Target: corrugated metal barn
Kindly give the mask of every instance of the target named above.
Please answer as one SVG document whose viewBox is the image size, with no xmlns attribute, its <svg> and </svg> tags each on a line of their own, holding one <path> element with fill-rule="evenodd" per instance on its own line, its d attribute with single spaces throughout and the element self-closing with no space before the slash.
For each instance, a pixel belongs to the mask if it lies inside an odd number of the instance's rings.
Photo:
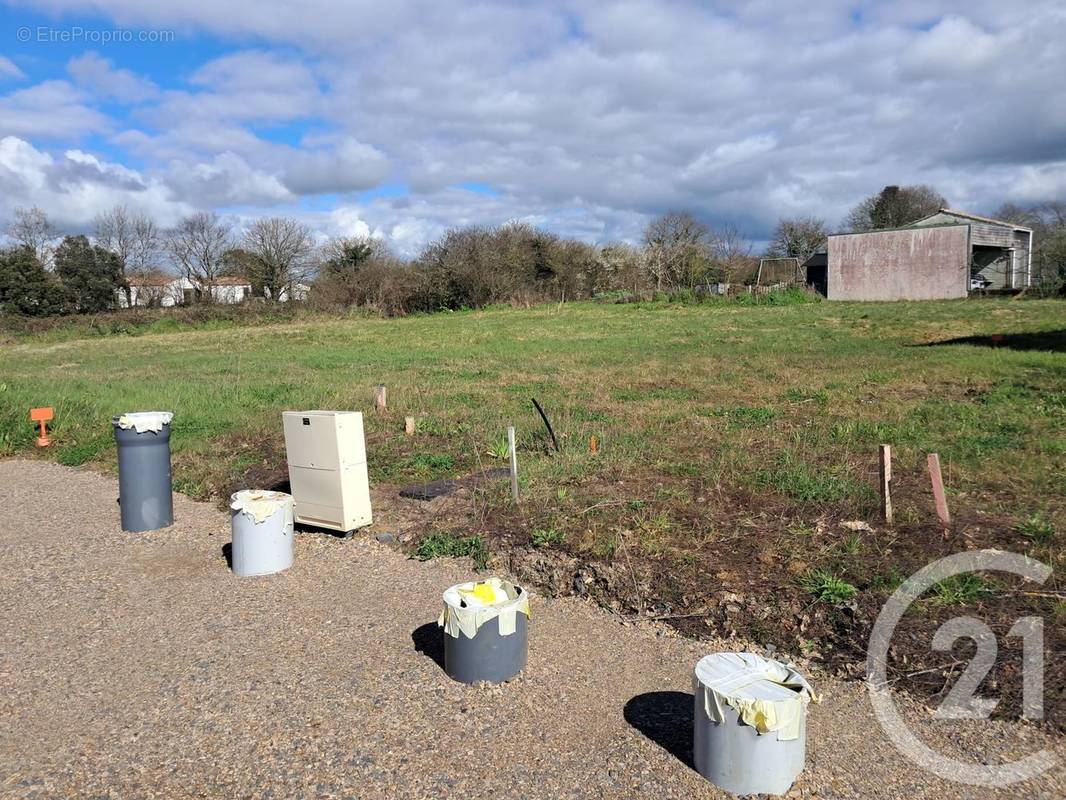
<svg viewBox="0 0 1066 800">
<path fill-rule="evenodd" d="M 915 300 L 961 298 L 976 290 L 1003 291 L 1029 287 L 1031 274 L 1032 229 L 950 209 L 941 210 L 904 228 L 858 233 L 830 235 L 823 263 L 807 262 L 807 281 L 824 292 L 828 299 L 871 301 Z"/>
</svg>

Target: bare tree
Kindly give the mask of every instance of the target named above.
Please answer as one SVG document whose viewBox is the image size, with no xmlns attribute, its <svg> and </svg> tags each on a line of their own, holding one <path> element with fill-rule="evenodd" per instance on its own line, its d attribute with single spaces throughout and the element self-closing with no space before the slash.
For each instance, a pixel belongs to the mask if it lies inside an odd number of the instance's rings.
<svg viewBox="0 0 1066 800">
<path fill-rule="evenodd" d="M 845 219 L 845 226 L 849 229 L 857 232 L 892 228 L 904 226 L 930 215 L 949 204 L 947 200 L 931 186 L 925 185 L 900 186 L 890 185 L 877 194 L 864 199 L 851 210 Z"/>
<path fill-rule="evenodd" d="M 175 228 L 166 233 L 165 248 L 184 275 L 189 280 L 205 299 L 213 299 L 210 285 L 216 282 L 224 267 L 224 258 L 232 243 L 230 227 L 213 212 L 198 212 L 182 219 Z"/>
<path fill-rule="evenodd" d="M 778 222 L 765 256 L 771 258 L 796 258 L 801 265 L 822 246 L 826 243 L 828 231 L 824 220 L 812 216 L 793 218 L 782 218 Z"/>
<path fill-rule="evenodd" d="M 14 209 L 13 218 L 7 230 L 8 236 L 19 246 L 31 249 L 41 263 L 47 267 L 51 266 L 58 234 L 45 212 L 36 205 L 30 208 L 18 207 Z"/>
<path fill-rule="evenodd" d="M 242 247 L 253 257 L 249 259 L 249 266 L 253 274 L 249 276 L 254 282 L 262 286 L 271 299 L 277 301 L 287 294 L 290 298 L 294 296 L 293 284 L 308 278 L 312 271 L 312 258 L 315 248 L 314 238 L 309 228 L 293 218 L 272 217 L 259 219 L 250 226 L 242 238 Z"/>
<path fill-rule="evenodd" d="M 648 254 L 648 269 L 657 289 L 690 285 L 706 267 L 711 256 L 712 234 L 707 226 L 685 211 L 669 211 L 648 224 L 644 234 L 644 244 Z"/>
<path fill-rule="evenodd" d="M 94 234 L 96 243 L 113 253 L 118 258 L 122 273 L 123 287 L 127 297 L 127 305 L 132 305 L 131 291 L 127 279 L 133 273 L 144 274 L 154 265 L 160 249 L 160 231 L 154 220 L 145 214 L 133 212 L 120 205 L 97 216 L 94 222 Z"/>
<path fill-rule="evenodd" d="M 992 217 L 1028 227 L 1034 231 L 1031 258 L 1031 283 L 1035 293 L 1046 296 L 1066 294 L 1066 203 L 1059 201 L 1048 201 L 1025 207 L 1010 204 L 1005 204 L 992 213 Z"/>
</svg>

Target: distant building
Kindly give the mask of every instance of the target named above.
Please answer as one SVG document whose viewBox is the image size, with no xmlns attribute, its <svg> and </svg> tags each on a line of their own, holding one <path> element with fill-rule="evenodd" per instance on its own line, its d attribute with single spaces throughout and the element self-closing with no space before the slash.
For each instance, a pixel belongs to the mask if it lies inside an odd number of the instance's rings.
<svg viewBox="0 0 1066 800">
<path fill-rule="evenodd" d="M 156 271 L 129 276 L 127 281 L 130 288 L 129 304 L 124 290 L 117 290 L 119 307 L 131 305 L 138 307 L 170 307 L 207 301 L 222 304 L 238 304 L 253 297 L 253 286 L 246 278 L 234 276 L 222 276 L 210 282 L 194 282 L 185 277 L 177 277 Z"/>
<path fill-rule="evenodd" d="M 286 302 L 291 299 L 300 302 L 304 301 L 308 298 L 311 289 L 310 285 L 299 282 L 295 282 L 287 286 L 282 287 L 279 292 L 278 302 Z M 270 293 L 269 289 L 264 288 L 264 297 L 270 300 Z"/>
<path fill-rule="evenodd" d="M 904 228 L 834 235 L 829 236 L 825 252 L 814 254 L 805 264 L 808 283 L 832 300 L 884 301 L 963 298 L 973 291 L 1012 291 L 1027 288 L 1031 280 L 1032 229 L 1014 224 L 945 208 Z"/>
<path fill-rule="evenodd" d="M 177 279 L 157 270 L 128 276 L 127 281 L 129 288 L 129 299 L 125 290 L 121 289 L 117 291 L 119 307 L 125 308 L 131 305 L 135 307 L 169 307 L 180 304 L 182 300 L 182 293 L 177 284 Z"/>
</svg>

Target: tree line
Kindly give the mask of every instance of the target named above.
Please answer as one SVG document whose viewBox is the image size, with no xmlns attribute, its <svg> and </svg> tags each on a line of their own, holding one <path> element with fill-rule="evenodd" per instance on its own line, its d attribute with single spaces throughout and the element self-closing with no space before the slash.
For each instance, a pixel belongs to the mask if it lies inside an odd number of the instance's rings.
<svg viewBox="0 0 1066 800">
<path fill-rule="evenodd" d="M 212 211 L 190 214 L 171 229 L 162 229 L 150 216 L 119 205 L 95 218 L 90 235 L 59 236 L 43 210 L 17 208 L 7 230 L 10 246 L 0 250 L 0 313 L 39 315 L 99 312 L 134 303 L 133 283 L 165 266 L 185 279 L 203 303 L 212 301 L 211 286 L 225 276 L 242 276 L 258 297 L 273 301 L 296 296 L 295 285 L 310 284 L 310 301 L 321 308 L 364 306 L 389 315 L 486 306 L 495 303 L 528 303 L 588 298 L 607 292 L 676 292 L 715 283 L 751 283 L 760 272 L 752 244 L 734 226 L 711 227 L 687 211 L 669 211 L 648 223 L 638 244 L 589 245 L 516 221 L 493 227 L 474 226 L 450 230 L 412 259 L 399 258 L 379 238 L 341 237 L 321 242 L 305 224 L 288 217 L 262 217 L 240 232 Z M 1066 204 L 1048 203 L 1031 207 L 1003 206 L 992 216 L 1035 229 L 1034 276 L 1039 290 L 1055 294 L 1066 284 Z M 859 202 L 843 220 L 847 231 L 870 231 L 904 226 L 947 206 L 947 200 L 931 186 L 889 186 Z M 794 259 L 801 264 L 825 245 L 829 229 L 824 219 L 808 216 L 780 219 L 762 256 Z"/>
</svg>

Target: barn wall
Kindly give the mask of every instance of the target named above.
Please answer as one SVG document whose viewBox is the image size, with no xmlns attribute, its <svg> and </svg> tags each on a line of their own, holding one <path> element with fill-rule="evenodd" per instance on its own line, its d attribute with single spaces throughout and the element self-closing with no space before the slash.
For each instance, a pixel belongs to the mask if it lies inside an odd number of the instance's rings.
<svg viewBox="0 0 1066 800">
<path fill-rule="evenodd" d="M 1014 248 L 1014 231 L 1012 227 L 987 223 L 940 212 L 914 224 L 915 227 L 927 227 L 947 225 L 968 224 L 971 229 L 971 241 L 973 245 L 989 246 L 1007 248 Z"/>
<path fill-rule="evenodd" d="M 832 300 L 885 301 L 960 298 L 968 296 L 970 251 L 968 225 L 926 227 L 831 236 L 828 240 L 828 276 L 827 297 Z"/>
</svg>

